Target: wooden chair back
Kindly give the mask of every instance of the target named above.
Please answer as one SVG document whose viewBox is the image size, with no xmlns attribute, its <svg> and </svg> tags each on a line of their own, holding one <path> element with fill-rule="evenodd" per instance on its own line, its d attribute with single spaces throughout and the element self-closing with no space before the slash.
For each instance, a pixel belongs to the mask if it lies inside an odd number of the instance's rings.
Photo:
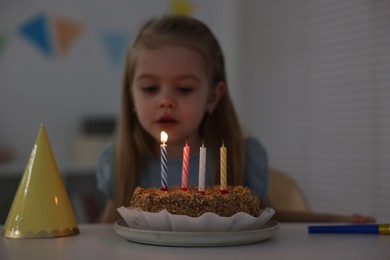
<svg viewBox="0 0 390 260">
<path fill-rule="evenodd" d="M 292 178 L 280 171 L 275 169 L 269 169 L 269 180 L 267 196 L 267 201 L 273 209 L 278 210 L 285 210 L 302 211 L 306 212 L 312 210 L 302 190 L 296 182 Z"/>
</svg>

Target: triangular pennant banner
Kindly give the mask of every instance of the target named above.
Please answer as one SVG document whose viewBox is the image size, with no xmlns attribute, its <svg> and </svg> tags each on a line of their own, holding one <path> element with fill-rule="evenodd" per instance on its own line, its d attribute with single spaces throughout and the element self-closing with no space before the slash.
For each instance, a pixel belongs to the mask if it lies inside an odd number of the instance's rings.
<svg viewBox="0 0 390 260">
<path fill-rule="evenodd" d="M 81 24 L 76 22 L 71 21 L 67 19 L 58 17 L 54 17 L 53 22 L 54 32 L 56 40 L 56 47 L 57 52 L 62 56 L 65 56 L 68 52 L 70 47 L 76 38 L 80 35 L 83 30 L 83 28 Z"/>
<path fill-rule="evenodd" d="M 103 42 L 107 52 L 111 60 L 114 65 L 120 65 L 123 60 L 125 56 L 129 39 L 130 38 L 128 33 L 112 32 L 108 32 L 103 34 Z"/>
<path fill-rule="evenodd" d="M 52 55 L 53 51 L 52 45 L 50 40 L 48 20 L 46 16 L 42 14 L 43 15 L 38 15 L 22 24 L 19 29 L 20 33 L 24 37 L 33 44 L 40 50 L 41 50 L 44 55 L 48 56 Z"/>
<path fill-rule="evenodd" d="M 193 8 L 191 3 L 187 1 L 181 0 L 171 0 L 170 3 L 170 9 L 171 13 L 176 14 L 187 15 L 191 15 L 193 12 Z"/>
<path fill-rule="evenodd" d="M 5 48 L 8 38 L 6 34 L 5 33 L 1 33 L 0 36 L 0 59 L 1 57 L 3 52 Z"/>
</svg>

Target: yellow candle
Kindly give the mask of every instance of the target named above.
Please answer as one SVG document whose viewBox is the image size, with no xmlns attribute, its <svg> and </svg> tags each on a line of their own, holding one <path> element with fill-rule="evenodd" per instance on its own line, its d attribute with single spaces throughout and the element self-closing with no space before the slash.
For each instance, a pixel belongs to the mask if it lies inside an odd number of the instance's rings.
<svg viewBox="0 0 390 260">
<path fill-rule="evenodd" d="M 226 166 L 227 154 L 227 150 L 223 143 L 221 148 L 220 146 L 220 190 L 223 191 L 227 191 L 227 170 Z"/>
</svg>

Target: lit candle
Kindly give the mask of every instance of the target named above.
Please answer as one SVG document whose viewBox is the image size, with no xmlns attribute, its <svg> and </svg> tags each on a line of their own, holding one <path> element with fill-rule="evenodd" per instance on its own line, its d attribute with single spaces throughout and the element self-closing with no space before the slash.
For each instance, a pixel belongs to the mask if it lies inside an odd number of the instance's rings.
<svg viewBox="0 0 390 260">
<path fill-rule="evenodd" d="M 162 131 L 161 134 L 161 140 L 162 144 L 160 145 L 161 155 L 161 190 L 168 190 L 168 184 L 167 159 L 167 147 L 166 143 L 168 139 L 168 136 L 166 132 Z"/>
<path fill-rule="evenodd" d="M 182 172 L 182 184 L 181 189 L 183 190 L 187 190 L 188 182 L 188 172 L 189 162 L 190 146 L 189 148 L 188 143 L 187 141 L 183 149 L 183 155 Z"/>
<path fill-rule="evenodd" d="M 226 166 L 227 156 L 227 150 L 223 143 L 221 148 L 220 146 L 220 192 L 223 193 L 227 193 L 227 170 Z"/>
<path fill-rule="evenodd" d="M 204 193 L 205 189 L 205 178 L 206 160 L 206 147 L 204 147 L 204 143 L 202 141 L 202 146 L 200 147 L 199 166 L 199 176 L 198 191 L 202 193 Z"/>
</svg>

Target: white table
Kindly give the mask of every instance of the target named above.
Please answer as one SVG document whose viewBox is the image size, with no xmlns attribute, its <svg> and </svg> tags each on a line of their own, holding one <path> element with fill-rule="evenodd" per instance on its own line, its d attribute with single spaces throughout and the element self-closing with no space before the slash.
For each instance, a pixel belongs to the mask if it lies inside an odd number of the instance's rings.
<svg viewBox="0 0 390 260">
<path fill-rule="evenodd" d="M 312 259 L 316 260 L 327 259 L 376 259 L 390 259 L 390 235 L 329 234 L 307 234 L 307 224 L 299 224 L 281 223 L 279 231 L 271 239 L 255 244 L 225 247 L 171 247 L 140 244 L 128 241 L 116 234 L 112 225 L 94 224 L 85 224 L 79 225 L 80 235 L 57 238 L 33 239 L 20 239 L 0 238 L 0 259 L 4 260 L 9 259 L 41 259 L 45 260 L 60 259 L 166 259 L 172 260 L 177 259 L 183 260 L 190 259 L 202 260 L 247 259 Z"/>
</svg>

